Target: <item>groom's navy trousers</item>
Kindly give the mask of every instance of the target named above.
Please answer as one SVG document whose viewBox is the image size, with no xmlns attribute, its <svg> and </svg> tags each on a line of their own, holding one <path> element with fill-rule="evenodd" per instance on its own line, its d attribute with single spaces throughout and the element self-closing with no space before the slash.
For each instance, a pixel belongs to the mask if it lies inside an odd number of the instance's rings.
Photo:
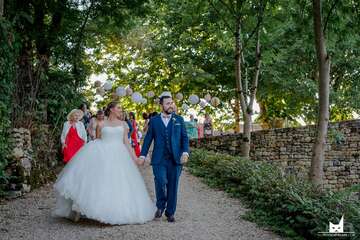
<svg viewBox="0 0 360 240">
<path fill-rule="evenodd" d="M 177 198 L 177 194 L 179 182 L 179 178 L 181 174 L 182 169 L 182 165 L 176 164 L 172 156 L 170 155 L 165 155 L 160 164 L 152 165 L 155 182 L 156 199 L 157 198 L 156 204 L 157 208 L 162 210 L 166 209 L 166 215 L 174 215 L 176 210 Z"/>
</svg>

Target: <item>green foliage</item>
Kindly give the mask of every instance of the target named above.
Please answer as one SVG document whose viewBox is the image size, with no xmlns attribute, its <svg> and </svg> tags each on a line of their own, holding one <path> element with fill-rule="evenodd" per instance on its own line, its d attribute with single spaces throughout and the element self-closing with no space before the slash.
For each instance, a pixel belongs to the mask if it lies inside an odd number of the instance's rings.
<svg viewBox="0 0 360 240">
<path fill-rule="evenodd" d="M 317 85 L 318 78 L 314 45 L 311 1 L 277 1 L 271 17 L 264 23 L 267 33 L 263 46 L 263 71 L 260 81 L 257 99 L 265 105 L 269 110 L 263 118 L 287 117 L 291 121 L 301 117 L 307 124 L 316 122 L 318 110 Z M 353 1 L 323 1 L 323 20 L 328 22 L 325 30 L 327 48 L 331 61 L 330 106 L 330 120 L 335 121 L 351 119 L 354 117 L 353 113 L 359 111 L 360 94 L 354 93 L 359 91 L 360 83 L 358 68 L 360 63 L 359 52 L 359 4 Z"/>
<path fill-rule="evenodd" d="M 46 119 L 47 123 L 54 127 L 53 128 L 52 135 L 57 138 L 60 134 L 63 124 L 66 119 L 67 114 L 73 109 L 79 107 L 81 103 L 86 102 L 86 100 L 83 94 L 82 89 L 75 86 L 80 83 L 80 85 L 85 85 L 85 78 L 75 80 L 72 74 L 64 71 L 58 70 L 50 70 L 48 74 L 50 79 L 50 81 L 43 83 L 39 97 L 39 113 L 46 112 Z M 37 120 L 41 123 L 41 118 Z"/>
<path fill-rule="evenodd" d="M 89 64 L 94 72 L 105 72 L 119 85 L 129 85 L 135 89 L 154 89 L 158 92 L 168 90 L 185 93 L 186 97 L 193 92 L 202 97 L 208 92 L 224 101 L 218 109 L 208 108 L 203 110 L 219 117 L 220 126 L 234 124 L 234 112 L 231 106 L 235 98 L 234 53 L 234 15 L 227 6 L 241 1 L 213 1 L 193 0 L 191 4 L 177 0 L 151 1 L 148 5 L 149 15 L 142 19 L 133 19 L 134 28 L 127 32 L 102 41 L 95 41 L 94 50 L 89 56 Z M 298 126 L 299 122 L 314 123 L 317 117 L 317 93 L 318 89 L 313 35 L 311 2 L 282 0 L 268 2 L 261 28 L 262 63 L 258 89 L 256 98 L 262 107 L 258 122 L 264 123 L 287 119 L 290 126 Z M 332 2 L 324 1 L 324 18 L 328 18 L 327 31 L 328 48 L 331 56 L 331 121 L 351 119 L 359 109 L 359 73 L 356 68 L 360 64 L 358 51 L 360 42 L 358 35 L 358 3 L 348 1 L 337 1 L 334 9 L 330 12 Z M 244 62 L 242 77 L 250 83 L 254 70 L 254 58 L 255 38 L 250 36 L 256 24 L 256 1 L 242 1 L 243 5 L 241 10 L 242 26 L 242 42 L 244 46 Z M 124 106 L 140 112 L 155 108 L 152 106 L 135 106 L 125 100 Z M 105 102 L 111 100 L 110 96 Z M 102 102 L 99 106 L 106 104 Z"/>
<path fill-rule="evenodd" d="M 17 43 L 14 34 L 12 33 L 13 27 L 11 23 L 0 17 L 0 196 L 1 194 L 1 185 L 7 181 L 4 171 L 4 169 L 7 163 L 6 158 L 7 153 L 8 155 L 8 147 L 7 136 L 10 125 L 11 109 L 11 95 L 13 88 L 13 81 L 15 74 L 14 64 L 16 60 L 17 52 Z"/>
<path fill-rule="evenodd" d="M 14 0 L 4 2 L 4 14 L 0 18 L 0 185 L 7 180 L 4 175 L 4 169 L 7 164 L 5 157 L 8 151 L 7 132 L 10 127 L 25 127 L 32 131 L 43 124 L 50 125 L 51 135 L 54 139 L 59 139 L 59 132 L 67 114 L 72 108 L 76 108 L 85 100 L 86 90 L 85 92 L 86 82 L 90 74 L 85 52 L 87 48 L 100 44 L 111 37 L 123 34 L 131 28 L 134 16 L 140 16 L 147 12 L 144 0 L 96 0 L 74 1 L 64 0 L 54 1 L 50 0 L 44 1 L 31 0 L 27 1 Z M 36 178 L 43 169 L 32 169 Z M 34 150 L 38 147 L 39 141 L 33 141 Z M 40 154 L 38 158 L 46 158 Z"/>
<path fill-rule="evenodd" d="M 274 231 L 284 235 L 293 239 L 315 239 L 320 238 L 317 233 L 320 232 L 326 232 L 329 221 L 336 223 L 344 213 L 345 225 L 345 231 L 352 231 L 358 234 L 360 233 L 360 204 L 355 195 L 360 191 L 360 186 L 358 185 L 340 192 L 335 193 L 330 191 L 319 192 L 314 189 L 310 183 L 304 180 L 297 179 L 292 176 L 284 176 L 280 169 L 275 166 L 262 162 L 257 162 L 224 154 L 219 154 L 203 150 L 193 149 L 190 160 L 187 166 L 192 174 L 203 178 L 210 186 L 224 189 L 233 196 L 242 198 L 252 210 L 246 214 L 246 218 L 262 225 L 268 226 Z"/>
</svg>

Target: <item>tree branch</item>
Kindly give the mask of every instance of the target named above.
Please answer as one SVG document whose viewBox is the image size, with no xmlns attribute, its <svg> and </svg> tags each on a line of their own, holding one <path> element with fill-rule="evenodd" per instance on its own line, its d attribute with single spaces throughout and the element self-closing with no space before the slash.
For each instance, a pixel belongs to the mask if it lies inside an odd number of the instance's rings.
<svg viewBox="0 0 360 240">
<path fill-rule="evenodd" d="M 257 34 L 258 29 L 261 25 L 261 24 L 263 21 L 263 15 L 268 1 L 265 1 L 265 5 L 264 3 L 263 7 L 261 3 L 264 1 L 260 1 L 260 3 L 258 15 L 258 19 L 257 24 L 249 36 L 246 40 L 245 42 L 244 40 L 244 49 L 247 45 L 247 44 L 250 40 L 255 34 L 256 32 Z"/>
<path fill-rule="evenodd" d="M 233 16 L 234 17 L 236 18 L 237 14 L 234 8 L 232 8 L 227 4 L 223 1 L 225 0 L 219 0 L 221 4 L 222 3 L 224 5 Z M 230 0 L 231 4 L 233 2 Z"/>
<path fill-rule="evenodd" d="M 258 85 L 258 81 L 260 73 L 261 58 L 260 41 L 260 31 L 258 31 L 257 36 L 257 41 L 255 57 L 256 57 L 256 63 L 254 76 L 251 89 L 250 90 L 250 100 L 249 107 L 251 110 L 252 112 L 252 106 L 254 102 Z"/>
<path fill-rule="evenodd" d="M 324 23 L 323 32 L 325 33 L 327 26 L 329 20 L 331 15 L 337 4 L 339 0 L 334 0 L 334 1 L 328 13 Z"/>
<path fill-rule="evenodd" d="M 211 0 L 208 0 L 208 1 L 211 6 L 216 12 L 218 15 L 218 16 L 222 18 L 222 15 L 219 11 L 215 6 Z M 228 29 L 232 32 L 233 32 L 233 30 L 230 24 L 223 18 L 223 20 Z"/>
</svg>

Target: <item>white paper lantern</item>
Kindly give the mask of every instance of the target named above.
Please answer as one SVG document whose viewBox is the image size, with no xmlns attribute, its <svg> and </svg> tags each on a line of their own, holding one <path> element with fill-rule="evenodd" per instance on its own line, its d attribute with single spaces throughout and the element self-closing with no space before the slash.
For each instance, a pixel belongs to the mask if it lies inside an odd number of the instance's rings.
<svg viewBox="0 0 360 240">
<path fill-rule="evenodd" d="M 102 83 L 102 82 L 98 80 L 94 82 L 96 83 L 94 84 L 96 88 L 101 87 Z"/>
<path fill-rule="evenodd" d="M 142 104 L 146 104 L 147 103 L 147 99 L 146 98 L 142 98 L 141 101 Z"/>
<path fill-rule="evenodd" d="M 131 97 L 133 102 L 137 103 L 141 103 L 142 99 L 143 99 L 141 94 L 138 92 L 134 92 Z"/>
<path fill-rule="evenodd" d="M 220 99 L 217 97 L 213 97 L 211 100 L 211 102 L 212 106 L 217 107 L 220 103 Z"/>
<path fill-rule="evenodd" d="M 204 98 L 207 102 L 210 102 L 212 98 L 210 94 L 208 93 L 207 93 Z"/>
<path fill-rule="evenodd" d="M 189 98 L 189 102 L 194 105 L 198 103 L 200 99 L 199 98 L 197 95 L 193 94 L 194 95 L 190 95 Z"/>
<path fill-rule="evenodd" d="M 130 96 L 133 94 L 133 91 L 129 86 L 126 90 L 127 95 Z"/>
<path fill-rule="evenodd" d="M 105 94 L 105 90 L 102 88 L 100 87 L 96 89 L 96 94 L 101 95 L 99 96 L 104 96 Z"/>
<path fill-rule="evenodd" d="M 182 108 L 185 112 L 186 111 L 190 108 L 189 107 L 188 105 L 184 103 L 183 105 L 182 103 Z"/>
<path fill-rule="evenodd" d="M 116 90 L 116 92 L 117 96 L 122 97 L 126 96 L 127 92 L 126 94 L 126 89 L 123 87 L 118 87 Z"/>
<path fill-rule="evenodd" d="M 176 95 L 176 99 L 180 101 L 183 100 L 183 94 L 181 93 L 177 93 Z"/>
<path fill-rule="evenodd" d="M 205 108 L 207 104 L 207 101 L 203 99 L 202 99 L 199 104 L 201 108 Z"/>
<path fill-rule="evenodd" d="M 156 95 L 155 94 L 153 91 L 149 91 L 147 94 L 147 97 L 152 98 Z"/>
<path fill-rule="evenodd" d="M 103 87 L 105 91 L 108 91 L 112 89 L 112 82 L 108 81 L 104 84 L 104 86 Z"/>
</svg>

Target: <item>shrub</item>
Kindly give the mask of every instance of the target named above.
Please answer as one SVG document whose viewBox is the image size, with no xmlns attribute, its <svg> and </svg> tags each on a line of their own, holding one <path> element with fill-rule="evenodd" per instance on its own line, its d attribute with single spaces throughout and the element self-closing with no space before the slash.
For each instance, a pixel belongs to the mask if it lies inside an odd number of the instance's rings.
<svg viewBox="0 0 360 240">
<path fill-rule="evenodd" d="M 249 160 L 224 154 L 220 154 L 199 149 L 194 149 L 191 155 L 191 159 L 187 166 L 190 172 L 195 175 L 204 178 L 209 185 L 213 187 L 219 187 L 229 193 L 233 196 L 242 198 L 251 209 L 245 217 L 262 225 L 268 226 L 274 231 L 278 233 L 294 239 L 315 239 L 322 238 L 317 233 L 327 231 L 329 222 L 338 223 L 343 213 L 345 218 L 344 231 L 352 231 L 360 235 L 360 201 L 353 198 L 360 189 L 359 185 L 354 186 L 345 190 L 338 192 L 327 191 L 319 192 L 307 181 L 284 175 L 281 170 L 277 167 L 268 163 Z"/>
</svg>

